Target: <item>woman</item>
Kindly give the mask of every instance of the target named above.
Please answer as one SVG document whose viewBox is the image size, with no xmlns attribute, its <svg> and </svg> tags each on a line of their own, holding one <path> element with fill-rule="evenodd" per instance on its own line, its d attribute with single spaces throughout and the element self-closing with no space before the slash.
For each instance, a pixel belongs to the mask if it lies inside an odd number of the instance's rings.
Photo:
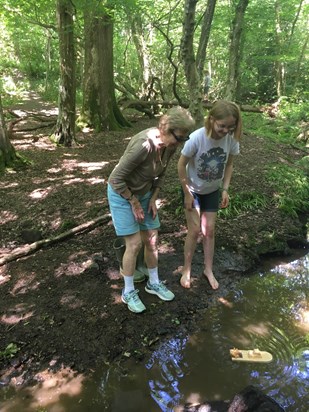
<svg viewBox="0 0 309 412">
<path fill-rule="evenodd" d="M 119 162 L 111 173 L 108 183 L 108 199 L 112 217 L 117 236 L 123 236 L 126 247 L 122 262 L 122 273 L 124 280 L 124 288 L 122 292 L 122 300 L 132 312 L 139 313 L 146 309 L 139 297 L 138 290 L 135 290 L 133 275 L 135 270 L 137 256 L 143 244 L 145 248 L 144 256 L 149 275 L 149 279 L 145 288 L 146 292 L 156 295 L 164 301 L 170 301 L 174 299 L 174 294 L 159 280 L 158 271 L 158 231 L 160 224 L 156 205 L 156 201 L 160 189 L 163 185 L 167 166 L 178 145 L 188 140 L 188 134 L 194 129 L 194 121 L 188 111 L 182 108 L 178 107 L 171 109 L 161 117 L 158 127 L 150 128 L 139 133 L 132 138 Z"/>
<path fill-rule="evenodd" d="M 213 262 L 215 238 L 215 224 L 219 203 L 220 191 L 221 193 L 221 208 L 228 207 L 229 200 L 228 191 L 232 175 L 234 156 L 239 154 L 239 142 L 242 131 L 242 122 L 239 107 L 233 102 L 221 100 L 214 104 L 205 121 L 205 126 L 193 132 L 181 151 L 181 155 L 178 164 L 178 173 L 183 190 L 185 214 L 187 222 L 187 235 L 184 248 L 184 264 L 180 283 L 185 288 L 191 288 L 191 266 L 200 230 L 203 238 L 204 262 L 204 274 L 213 289 L 217 289 L 219 285 L 213 273 Z"/>
</svg>

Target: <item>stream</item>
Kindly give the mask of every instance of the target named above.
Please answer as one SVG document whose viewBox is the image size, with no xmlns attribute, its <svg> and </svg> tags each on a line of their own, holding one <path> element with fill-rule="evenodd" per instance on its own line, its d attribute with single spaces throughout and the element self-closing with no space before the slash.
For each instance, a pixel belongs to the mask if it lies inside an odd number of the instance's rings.
<svg viewBox="0 0 309 412">
<path fill-rule="evenodd" d="M 161 412 L 182 411 L 181 404 L 229 400 L 237 393 L 249 385 L 253 385 L 280 404 L 286 412 L 309 412 L 309 253 L 291 261 L 268 261 L 262 272 L 254 273 L 241 281 L 224 298 L 220 298 L 217 304 L 210 307 L 198 333 L 188 336 L 176 336 L 164 342 L 141 364 L 137 364 L 129 359 L 125 365 L 103 365 L 96 370 L 91 379 L 85 379 L 81 376 L 67 377 L 66 387 L 62 380 L 61 388 L 57 382 L 22 389 L 4 388 L 0 390 L 0 412 L 86 412 Z M 273 355 L 273 360 L 269 363 L 233 362 L 228 351 L 234 347 L 240 349 L 258 349 L 269 352 Z"/>
</svg>

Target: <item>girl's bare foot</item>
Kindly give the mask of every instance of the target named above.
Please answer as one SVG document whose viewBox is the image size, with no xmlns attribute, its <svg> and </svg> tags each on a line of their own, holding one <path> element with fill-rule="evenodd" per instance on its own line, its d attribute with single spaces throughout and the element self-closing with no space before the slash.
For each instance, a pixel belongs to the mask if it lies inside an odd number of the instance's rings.
<svg viewBox="0 0 309 412">
<path fill-rule="evenodd" d="M 218 281 L 217 281 L 212 272 L 204 272 L 204 274 L 208 280 L 210 285 L 214 290 L 218 289 L 219 285 Z"/>
<path fill-rule="evenodd" d="M 182 274 L 180 281 L 181 286 L 185 288 L 190 288 L 191 284 L 190 277 L 190 275 L 188 275 Z"/>
</svg>

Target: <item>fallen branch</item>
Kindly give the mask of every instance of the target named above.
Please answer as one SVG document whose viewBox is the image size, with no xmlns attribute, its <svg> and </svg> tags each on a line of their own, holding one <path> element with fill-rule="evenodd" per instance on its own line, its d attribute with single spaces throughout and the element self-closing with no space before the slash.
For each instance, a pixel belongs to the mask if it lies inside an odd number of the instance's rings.
<svg viewBox="0 0 309 412">
<path fill-rule="evenodd" d="M 56 121 L 48 123 L 39 125 L 32 127 L 19 128 L 17 131 L 20 132 L 24 132 L 38 130 L 38 129 L 50 127 L 56 125 Z"/>
<path fill-rule="evenodd" d="M 99 225 L 106 222 L 106 221 L 110 220 L 110 215 L 109 213 L 95 219 L 82 224 L 71 229 L 53 238 L 48 239 L 44 239 L 30 244 L 27 244 L 17 248 L 11 252 L 0 256 L 0 266 L 17 259 L 22 257 L 27 256 L 42 248 L 62 241 L 76 234 L 79 234 L 86 231 L 92 230 Z"/>
</svg>

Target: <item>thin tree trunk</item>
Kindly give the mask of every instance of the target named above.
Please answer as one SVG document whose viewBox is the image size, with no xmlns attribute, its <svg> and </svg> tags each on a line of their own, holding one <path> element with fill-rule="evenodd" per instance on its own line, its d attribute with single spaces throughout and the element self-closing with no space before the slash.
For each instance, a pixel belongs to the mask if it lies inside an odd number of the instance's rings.
<svg viewBox="0 0 309 412">
<path fill-rule="evenodd" d="M 185 0 L 182 39 L 180 52 L 188 87 L 189 98 L 190 104 L 189 109 L 195 120 L 197 126 L 202 126 L 204 118 L 202 107 L 202 93 L 200 79 L 197 69 L 196 64 L 193 44 L 195 23 L 195 12 L 197 0 Z"/>
<path fill-rule="evenodd" d="M 229 100 L 235 100 L 237 91 L 239 87 L 239 70 L 241 58 L 241 47 L 243 24 L 245 12 L 249 2 L 249 0 L 240 0 L 236 8 L 235 15 L 232 26 L 231 37 L 229 52 L 229 67 L 228 74 L 227 85 L 225 93 L 225 98 Z"/>
<path fill-rule="evenodd" d="M 281 6 L 277 0 L 275 4 L 276 24 L 275 37 L 277 56 L 275 62 L 276 87 L 277 96 L 280 98 L 281 97 L 283 92 L 284 74 L 284 65 L 282 61 L 280 60 L 281 50 L 282 50 L 281 43 L 282 32 L 280 14 L 280 8 Z"/>
<path fill-rule="evenodd" d="M 7 166 L 11 165 L 13 161 L 17 158 L 15 150 L 9 139 L 8 132 L 6 126 L 3 110 L 2 103 L 1 94 L 0 96 L 0 172 L 4 170 Z"/>
<path fill-rule="evenodd" d="M 59 113 L 55 132 L 52 139 L 59 144 L 69 147 L 76 143 L 75 138 L 76 103 L 75 98 L 76 89 L 75 68 L 74 33 L 74 26 L 73 19 L 74 9 L 70 0 L 57 0 L 57 14 L 59 37 L 60 65 L 60 79 L 59 102 Z"/>
<path fill-rule="evenodd" d="M 205 64 L 207 48 L 208 43 L 210 35 L 211 27 L 217 0 L 208 0 L 206 9 L 204 14 L 203 19 L 199 44 L 196 56 L 196 62 L 198 73 L 201 80 L 203 77 L 203 73 Z"/>
</svg>

